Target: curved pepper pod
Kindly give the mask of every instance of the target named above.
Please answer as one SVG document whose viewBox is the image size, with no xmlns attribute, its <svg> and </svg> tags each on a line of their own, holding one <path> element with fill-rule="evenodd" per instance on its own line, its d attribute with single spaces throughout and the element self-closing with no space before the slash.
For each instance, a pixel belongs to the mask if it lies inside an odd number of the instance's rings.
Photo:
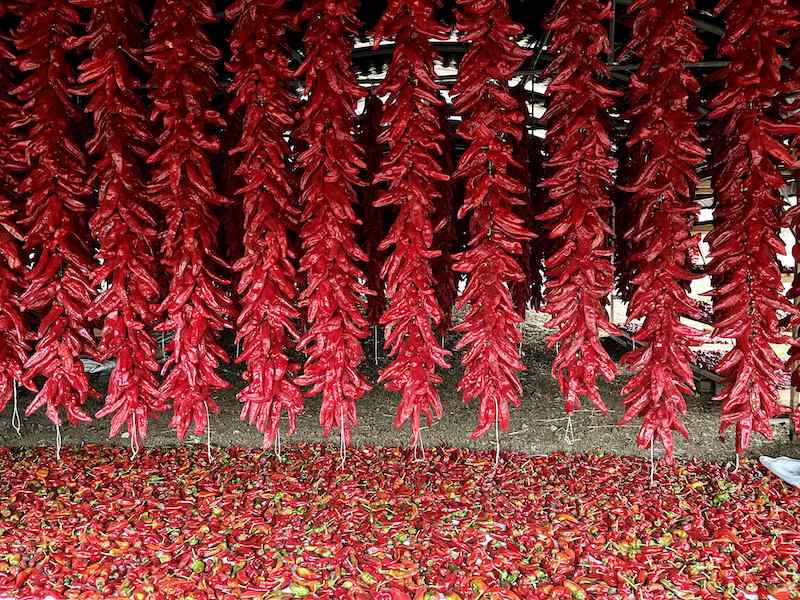
<svg viewBox="0 0 800 600">
<path fill-rule="evenodd" d="M 48 417 L 54 424 L 61 425 L 61 408 L 72 425 L 92 419 L 82 408 L 91 390 L 79 355 L 94 353 L 94 341 L 88 328 L 87 313 L 95 292 L 90 279 L 94 266 L 87 246 L 86 199 L 92 191 L 87 185 L 86 159 L 74 130 L 79 114 L 66 92 L 74 82 L 74 74 L 66 55 L 69 39 L 80 20 L 77 10 L 68 2 L 61 0 L 38 0 L 21 7 L 21 21 L 13 37 L 18 53 L 17 65 L 25 77 L 11 92 L 22 102 L 26 118 L 16 122 L 25 152 L 26 170 L 18 191 L 26 200 L 26 217 L 22 223 L 26 231 L 25 253 L 36 253 L 36 262 L 26 275 L 26 288 L 18 300 L 24 310 L 41 312 L 34 353 L 24 364 L 24 385 L 35 391 L 34 378 L 43 377 L 45 382 L 25 412 L 27 416 L 44 406 Z"/>
<path fill-rule="evenodd" d="M 431 423 L 442 416 L 442 406 L 436 386 L 443 380 L 436 372 L 436 367 L 449 368 L 446 358 L 449 354 L 438 342 L 437 329 L 445 317 L 439 302 L 433 270 L 434 262 L 442 253 L 434 248 L 435 235 L 445 221 L 435 222 L 438 203 L 443 202 L 442 187 L 450 179 L 443 169 L 444 134 L 442 127 L 441 108 L 445 104 L 440 94 L 441 86 L 435 82 L 434 61 L 438 58 L 430 39 L 447 40 L 449 29 L 435 20 L 433 12 L 441 3 L 435 0 L 391 0 L 375 30 L 375 45 L 388 38 L 395 38 L 395 47 L 387 75 L 376 91 L 377 96 L 388 95 L 384 109 L 383 130 L 377 139 L 378 144 L 388 143 L 389 151 L 375 177 L 375 184 L 385 182 L 389 185 L 378 197 L 375 207 L 396 206 L 399 211 L 379 250 L 391 250 L 381 272 L 389 303 L 380 320 L 386 331 L 385 347 L 391 359 L 390 365 L 381 372 L 380 379 L 388 390 L 402 393 L 394 424 L 399 428 L 408 420 L 411 427 L 411 445 L 416 447 L 420 441 L 420 424 L 423 416 Z"/>
<path fill-rule="evenodd" d="M 246 420 L 264 435 L 263 447 L 268 448 L 277 438 L 283 412 L 287 416 L 289 436 L 294 432 L 297 417 L 303 409 L 303 393 L 294 380 L 299 366 L 288 358 L 288 348 L 298 340 L 297 321 L 300 312 L 295 308 L 297 275 L 288 235 L 296 226 L 299 215 L 295 202 L 294 179 L 288 168 L 291 151 L 283 136 L 294 124 L 293 110 L 296 103 L 289 90 L 292 73 L 284 51 L 286 32 L 291 26 L 292 14 L 283 8 L 286 0 L 238 0 L 226 9 L 226 18 L 234 24 L 231 39 L 232 57 L 226 67 L 235 75 L 229 89 L 234 96 L 228 112 L 244 111 L 240 143 L 230 151 L 231 159 L 238 164 L 235 173 L 244 185 L 234 193 L 241 198 L 245 217 L 244 256 L 234 264 L 234 270 L 240 274 L 238 292 L 242 308 L 237 321 L 237 340 L 243 349 L 236 362 L 245 364 L 244 380 L 248 383 L 237 395 L 242 403 L 241 419 Z"/>
<path fill-rule="evenodd" d="M 721 433 L 731 426 L 736 426 L 736 453 L 743 454 L 753 431 L 771 439 L 770 418 L 784 411 L 777 401 L 778 376 L 783 364 L 770 345 L 790 342 L 779 323 L 779 313 L 790 315 L 790 326 L 798 323 L 798 312 L 784 296 L 777 256 L 786 252 L 779 235 L 784 202 L 779 192 L 785 182 L 778 168 L 780 164 L 792 169 L 799 167 L 795 159 L 781 140 L 781 136 L 796 133 L 796 126 L 772 119 L 774 103 L 782 91 L 779 48 L 787 44 L 787 36 L 798 27 L 797 12 L 790 7 L 788 0 L 736 0 L 722 0 L 715 10 L 725 18 L 725 32 L 720 44 L 720 55 L 730 60 L 730 64 L 714 74 L 713 79 L 721 82 L 721 91 L 710 103 L 709 117 L 716 126 L 712 149 L 713 162 L 716 166 L 711 179 L 718 203 L 714 213 L 715 228 L 707 237 L 711 250 L 710 272 L 713 284 L 715 336 L 734 340 L 735 345 L 723 358 L 716 369 L 724 379 L 722 391 L 716 399 L 722 403 Z"/>
<path fill-rule="evenodd" d="M 101 265 L 94 272 L 94 286 L 106 285 L 87 312 L 91 320 L 103 319 L 103 326 L 98 353 L 102 361 L 113 357 L 116 364 L 110 376 L 105 404 L 96 417 L 112 416 L 109 436 L 114 438 L 126 425 L 132 447 L 138 449 L 146 435 L 148 421 L 167 407 L 157 392 L 156 341 L 145 328 L 153 325 L 160 292 L 156 278 L 157 264 L 154 255 L 157 233 L 144 178 L 139 165 L 152 149 L 151 124 L 139 96 L 143 85 L 134 72 L 142 66 L 143 40 L 140 32 L 144 19 L 138 3 L 132 0 L 77 0 L 73 3 L 92 12 L 86 35 L 72 40 L 71 46 L 89 49 L 91 54 L 80 66 L 76 93 L 88 97 L 87 112 L 92 114 L 95 134 L 88 142 L 88 149 L 95 158 L 89 182 L 99 190 L 98 207 L 90 222 L 92 232 L 99 245 L 98 261 Z"/>
<path fill-rule="evenodd" d="M 13 77 L 12 64 L 15 57 L 11 48 L 0 39 L 0 413 L 4 410 L 12 396 L 15 382 L 23 380 L 23 367 L 29 351 L 27 346 L 28 330 L 18 300 L 23 287 L 24 265 L 20 258 L 20 249 L 23 238 L 18 225 L 20 203 L 17 194 L 20 173 L 24 170 L 24 155 L 21 148 L 23 141 L 13 127 L 13 123 L 22 117 L 19 104 L 8 92 L 12 87 Z"/>
<path fill-rule="evenodd" d="M 608 48 L 608 36 L 602 22 L 610 17 L 610 6 L 595 0 L 577 0 L 565 3 L 561 11 L 556 7 L 544 26 L 552 32 L 550 48 L 555 57 L 544 74 L 552 80 L 547 89 L 548 107 L 543 119 L 548 124 L 545 146 L 548 157 L 544 164 L 546 177 L 540 184 L 547 192 L 548 207 L 538 216 L 553 243 L 545 262 L 546 284 L 543 310 L 552 317 L 545 326 L 556 330 L 548 339 L 549 346 L 559 349 L 552 367 L 553 376 L 558 380 L 568 414 L 581 407 L 581 397 L 587 397 L 601 412 L 608 413 L 598 390 L 596 380 L 599 375 L 610 381 L 616 376 L 616 366 L 600 343 L 600 329 L 614 334 L 618 331 L 609 321 L 604 304 L 613 287 L 612 251 L 608 218 L 611 209 L 610 190 L 613 183 L 612 171 L 616 166 L 606 125 L 607 111 L 619 94 L 605 87 L 600 80 L 608 75 L 604 61 Z"/>
<path fill-rule="evenodd" d="M 636 373 L 622 390 L 626 409 L 620 425 L 642 416 L 642 424 L 636 443 L 642 448 L 649 448 L 657 439 L 663 444 L 668 462 L 672 463 L 673 429 L 688 438 L 688 431 L 679 417 L 686 412 L 685 396 L 694 393 L 694 381 L 691 365 L 694 347 L 701 342 L 701 332 L 683 323 L 682 318 L 701 318 L 701 310 L 687 293 L 691 281 L 700 277 L 685 268 L 698 248 L 698 239 L 690 231 L 699 214 L 699 206 L 694 199 L 694 190 L 698 181 L 695 169 L 706 158 L 696 126 L 697 116 L 692 107 L 700 85 L 683 63 L 702 60 L 703 49 L 687 11 L 694 7 L 694 0 L 641 0 L 631 6 L 634 16 L 632 38 L 620 58 L 636 55 L 641 62 L 638 71 L 631 77 L 626 118 L 630 119 L 627 144 L 630 157 L 636 157 L 626 170 L 621 188 L 630 195 L 626 199 L 630 228 L 623 233 L 635 251 L 628 260 L 638 265 L 632 283 L 633 291 L 628 310 L 628 322 L 642 319 L 642 326 L 632 337 L 639 345 L 620 359 Z"/>
<path fill-rule="evenodd" d="M 339 429 L 345 444 L 349 443 L 351 429 L 357 424 L 356 403 L 370 387 L 358 370 L 363 358 L 362 340 L 368 336 L 368 322 L 365 317 L 366 296 L 373 293 L 364 285 L 365 275 L 357 263 L 367 261 L 367 256 L 356 242 L 354 227 L 360 223 L 353 208 L 358 201 L 354 186 L 364 186 L 358 175 L 366 167 L 363 150 L 353 136 L 356 103 L 367 94 L 357 83 L 351 68 L 351 36 L 357 31 L 356 0 L 307 0 L 298 18 L 307 23 L 304 41 L 307 56 L 295 75 L 305 78 L 308 101 L 301 113 L 296 135 L 305 148 L 296 161 L 300 170 L 302 255 L 299 268 L 307 280 L 299 304 L 306 310 L 309 327 L 298 348 L 307 354 L 303 375 L 295 380 L 298 384 L 311 386 L 308 395 L 322 394 L 320 423 L 326 436 L 334 428 Z"/>
<path fill-rule="evenodd" d="M 510 20 L 506 0 L 458 0 L 457 27 L 469 48 L 462 59 L 457 80 L 452 89 L 454 108 L 463 118 L 457 133 L 469 143 L 453 176 L 465 180 L 464 203 L 458 213 L 459 219 L 469 215 L 470 239 L 466 250 L 456 255 L 454 269 L 467 275 L 467 285 L 457 304 L 458 309 L 469 308 L 463 320 L 453 330 L 463 334 L 456 349 L 467 348 L 462 360 L 465 370 L 458 387 L 467 402 L 480 397 L 478 424 L 471 436 L 476 439 L 497 422 L 506 431 L 509 421 L 509 405 L 519 406 L 521 392 L 518 372 L 525 370 L 519 358 L 520 326 L 522 320 L 515 308 L 510 288 L 526 279 L 520 263 L 523 243 L 533 235 L 516 212 L 527 205 L 526 185 L 519 176 L 523 166 L 514 158 L 515 144 L 520 143 L 525 116 L 507 83 L 530 53 L 517 45 L 514 40 L 523 30 Z"/>
<path fill-rule="evenodd" d="M 228 267 L 216 253 L 219 224 L 212 208 L 228 202 L 216 192 L 209 157 L 219 150 L 219 139 L 208 132 L 225 126 L 224 119 L 210 107 L 218 87 L 215 78 L 215 64 L 221 55 L 203 31 L 203 26 L 215 22 L 211 3 L 205 0 L 158 0 L 154 7 L 149 43 L 145 50 L 145 59 L 154 67 L 149 89 L 154 108 L 151 118 L 161 123 L 162 131 L 155 141 L 158 149 L 147 158 L 153 173 L 148 189 L 165 216 L 166 230 L 162 234 L 162 266 L 171 277 L 168 294 L 158 310 L 166 319 L 157 326 L 158 331 L 175 333 L 166 349 L 171 354 L 161 369 L 166 375 L 158 391 L 163 401 L 172 401 L 173 413 L 171 425 L 182 440 L 193 422 L 196 435 L 202 434 L 207 424 L 208 411 L 217 412 L 218 407 L 210 395 L 228 385 L 216 372 L 218 364 L 229 359 L 217 340 L 222 329 L 231 327 L 232 303 L 224 288 L 230 283 L 221 275 Z"/>
</svg>

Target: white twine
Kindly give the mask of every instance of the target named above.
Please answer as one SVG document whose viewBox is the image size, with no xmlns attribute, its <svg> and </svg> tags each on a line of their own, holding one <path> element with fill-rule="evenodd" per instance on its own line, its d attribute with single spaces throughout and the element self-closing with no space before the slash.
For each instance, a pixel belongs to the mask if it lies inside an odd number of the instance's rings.
<svg viewBox="0 0 800 600">
<path fill-rule="evenodd" d="M 740 465 L 740 458 L 738 453 L 739 452 L 735 453 L 735 457 L 734 468 L 732 472 L 734 473 L 738 472 Z"/>
<path fill-rule="evenodd" d="M 13 380 L 13 403 L 12 426 L 20 438 L 21 436 L 21 421 L 18 408 L 18 397 L 17 382 Z"/>
<path fill-rule="evenodd" d="M 340 406 L 340 464 L 341 468 L 345 468 L 347 453 L 345 440 L 344 421 L 343 406 Z"/>
<path fill-rule="evenodd" d="M 282 459 L 281 444 L 281 434 L 280 427 L 278 427 L 274 443 L 274 450 L 275 454 L 279 461 Z"/>
<path fill-rule="evenodd" d="M 374 362 L 376 366 L 378 363 L 378 330 L 377 326 L 378 325 L 374 326 Z"/>
<path fill-rule="evenodd" d="M 132 416 L 133 424 L 132 422 L 133 430 L 134 431 L 130 431 L 131 456 L 131 460 L 135 459 L 137 455 L 139 450 L 138 437 L 138 429 L 136 421 L 136 412 L 134 412 Z"/>
<path fill-rule="evenodd" d="M 60 429 L 60 425 L 57 421 L 55 424 L 56 430 L 56 458 L 59 463 L 61 460 L 61 448 L 62 442 Z"/>
<path fill-rule="evenodd" d="M 576 440 L 575 441 L 573 425 L 571 415 L 567 415 L 567 424 L 565 430 L 564 438 L 563 440 L 566 444 L 570 445 L 574 445 Z"/>
<path fill-rule="evenodd" d="M 240 354 L 240 350 L 241 340 L 239 337 L 236 342 L 235 353 L 235 358 L 238 359 Z"/>
<path fill-rule="evenodd" d="M 496 469 L 499 465 L 500 461 L 500 449 L 499 426 L 499 411 L 498 404 L 496 396 L 494 399 L 495 411 L 495 463 L 494 465 Z"/>
<path fill-rule="evenodd" d="M 207 454 L 209 462 L 213 461 L 212 460 L 211 441 L 211 427 L 208 407 L 207 402 L 204 401 L 204 405 L 206 414 L 207 443 Z"/>
<path fill-rule="evenodd" d="M 650 449 L 650 484 L 652 488 L 655 482 L 655 473 L 656 469 L 654 457 L 654 445 L 651 440 Z"/>
</svg>

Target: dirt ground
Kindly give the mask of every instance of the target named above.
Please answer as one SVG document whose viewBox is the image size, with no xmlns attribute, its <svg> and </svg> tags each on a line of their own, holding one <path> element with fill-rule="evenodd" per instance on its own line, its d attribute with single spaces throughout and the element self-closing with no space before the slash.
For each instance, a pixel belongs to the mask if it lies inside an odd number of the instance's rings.
<svg viewBox="0 0 800 600">
<path fill-rule="evenodd" d="M 554 353 L 546 348 L 542 315 L 530 312 L 525 326 L 524 360 L 528 370 L 521 375 L 524 393 L 521 408 L 512 409 L 510 429 L 499 437 L 502 449 L 542 454 L 558 451 L 581 452 L 599 449 L 619 454 L 645 456 L 646 452 L 638 449 L 635 444 L 639 423 L 634 422 L 622 428 L 616 425 L 623 411 L 619 392 L 627 377 L 623 375 L 611 385 L 601 385 L 602 394 L 610 410 L 608 417 L 588 405 L 572 417 L 575 441 L 571 445 L 564 440 L 567 421 L 556 382 L 551 377 L 549 370 Z M 690 432 L 688 442 L 676 435 L 676 457 L 728 462 L 733 458 L 733 431 L 729 430 L 722 439 L 718 433 L 720 410 L 708 394 L 701 394 L 688 401 L 688 412 L 684 420 Z M 469 437 L 476 420 L 476 403 L 466 407 L 456 387 L 462 370 L 458 367 L 447 372 L 440 392 L 445 414 L 442 419 L 422 431 L 425 446 L 441 445 L 486 449 L 495 447 L 493 431 L 475 442 Z M 377 385 L 358 404 L 359 425 L 353 433 L 353 445 L 399 446 L 408 444 L 408 429 L 396 430 L 392 425 L 398 397 Z M 261 446 L 262 438 L 257 431 L 239 420 L 239 405 L 235 395 L 242 383 L 239 366 L 229 365 L 224 373 L 233 386 L 217 396 L 222 411 L 211 418 L 211 441 L 214 446 Z M 0 419 L 0 446 L 34 446 L 55 444 L 55 430 L 42 411 L 31 417 L 22 419 L 21 437 L 12 428 L 12 407 L 10 402 Z M 788 424 L 785 420 L 776 424 L 773 442 L 754 436 L 748 454 L 755 457 L 760 455 L 800 457 L 800 442 L 789 443 Z M 106 441 L 110 417 L 76 428 L 69 426 L 61 427 L 64 446 Z M 324 441 L 318 419 L 320 399 L 307 399 L 294 440 Z M 169 416 L 165 414 L 150 425 L 146 446 L 170 446 L 179 444 L 173 430 L 168 428 Z M 386 364 L 386 357 L 380 349 L 377 368 L 373 361 L 373 341 L 368 339 L 365 369 L 371 382 L 377 381 L 377 370 Z M 188 434 L 185 444 L 205 444 L 206 440 Z M 126 433 L 108 442 L 112 444 L 129 445 Z M 94 383 L 101 392 L 105 386 L 105 377 L 98 377 Z M 21 412 L 31 398 L 21 394 L 19 404 Z M 100 402 L 93 402 L 89 407 L 93 413 L 101 407 Z M 328 438 L 329 444 L 338 444 L 338 436 Z M 447 344 L 451 349 L 456 338 L 449 338 Z M 620 348 L 612 348 L 612 352 L 619 354 Z M 458 365 L 458 357 L 454 357 L 452 364 Z"/>
</svg>

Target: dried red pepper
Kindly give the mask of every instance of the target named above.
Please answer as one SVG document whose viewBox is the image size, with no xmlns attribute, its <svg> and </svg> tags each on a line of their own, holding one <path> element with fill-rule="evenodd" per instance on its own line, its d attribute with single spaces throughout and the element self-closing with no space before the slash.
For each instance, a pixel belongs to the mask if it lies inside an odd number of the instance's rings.
<svg viewBox="0 0 800 600">
<path fill-rule="evenodd" d="M 80 66 L 78 94 L 89 97 L 87 108 L 94 120 L 94 136 L 88 141 L 88 150 L 95 158 L 89 180 L 99 190 L 98 207 L 89 224 L 99 245 L 98 259 L 101 264 L 95 271 L 93 285 L 107 284 L 87 313 L 91 320 L 103 319 L 103 326 L 98 353 L 101 360 L 113 358 L 116 364 L 110 376 L 105 405 L 96 415 L 102 417 L 113 414 L 109 436 L 114 437 L 126 424 L 132 447 L 138 449 L 146 435 L 148 420 L 166 408 L 158 393 L 156 341 L 146 328 L 154 324 L 160 293 L 154 249 L 157 233 L 141 165 L 152 150 L 151 124 L 139 94 L 144 85 L 136 74 L 143 65 L 143 37 L 140 32 L 145 19 L 138 4 L 133 0 L 75 0 L 73 4 L 92 11 L 86 34 L 72 42 L 73 47 L 86 47 L 92 53 Z"/>
<path fill-rule="evenodd" d="M 679 417 L 687 411 L 684 397 L 694 392 L 694 379 L 691 367 L 693 348 L 701 342 L 701 332 L 681 321 L 687 317 L 699 320 L 703 313 L 687 293 L 690 282 L 700 277 L 685 269 L 692 255 L 698 251 L 698 237 L 692 234 L 692 226 L 699 216 L 699 205 L 693 197 L 699 179 L 695 171 L 706 156 L 696 125 L 697 117 L 694 107 L 700 84 L 684 63 L 698 62 L 703 56 L 703 47 L 687 11 L 694 8 L 695 0 L 640 0 L 628 8 L 634 15 L 631 41 L 620 56 L 620 61 L 634 55 L 641 60 L 639 69 L 631 76 L 626 117 L 631 120 L 626 143 L 635 159 L 623 181 L 630 227 L 624 234 L 635 251 L 629 258 L 637 267 L 627 318 L 628 322 L 641 319 L 644 323 L 632 337 L 639 345 L 624 355 L 621 362 L 637 372 L 622 390 L 626 411 L 619 424 L 624 424 L 637 417 L 644 418 L 636 443 L 642 448 L 648 448 L 659 439 L 665 448 L 667 461 L 672 462 L 672 430 L 678 431 L 686 438 L 689 433 Z"/>
<path fill-rule="evenodd" d="M 779 49 L 785 45 L 792 30 L 798 28 L 798 13 L 790 7 L 788 0 L 737 0 L 722 0 L 715 9 L 725 19 L 725 33 L 720 41 L 719 54 L 731 61 L 712 76 L 721 83 L 721 91 L 711 100 L 709 117 L 715 126 L 712 153 L 715 166 L 711 179 L 717 202 L 714 212 L 715 228 L 707 237 L 711 252 L 709 271 L 712 277 L 714 308 L 714 332 L 717 337 L 733 339 L 735 344 L 717 366 L 717 372 L 724 378 L 723 389 L 716 399 L 722 402 L 721 432 L 732 426 L 736 426 L 736 453 L 741 454 L 746 450 L 752 431 L 771 439 L 770 418 L 784 411 L 778 401 L 778 376 L 784 365 L 771 346 L 791 341 L 782 331 L 778 313 L 790 314 L 792 323 L 798 322 L 798 312 L 784 296 L 777 256 L 786 252 L 779 236 L 784 202 L 779 192 L 785 183 L 777 165 L 798 168 L 795 158 L 781 141 L 780 136 L 797 133 L 798 126 L 771 118 L 773 105 L 782 92 Z"/>
<path fill-rule="evenodd" d="M 551 370 L 565 398 L 565 410 L 570 413 L 579 408 L 582 396 L 606 414 L 607 409 L 598 391 L 596 377 L 601 376 L 610 381 L 616 376 L 616 366 L 600 343 L 600 329 L 614 334 L 618 331 L 609 321 L 604 304 L 613 287 L 612 252 L 608 220 L 611 207 L 610 193 L 616 161 L 612 156 L 607 122 L 607 111 L 619 94 L 606 87 L 601 80 L 608 74 L 604 61 L 609 45 L 608 35 L 602 23 L 611 16 L 611 6 L 595 0 L 579 0 L 556 5 L 544 26 L 553 32 L 549 47 L 554 56 L 544 75 L 552 78 L 547 88 L 548 108 L 543 118 L 548 127 L 545 143 L 548 158 L 544 164 L 547 177 L 540 184 L 547 192 L 549 207 L 536 218 L 546 223 L 546 229 L 554 244 L 545 261 L 546 282 L 544 311 L 552 316 L 546 327 L 558 330 L 547 338 L 549 346 L 559 348 Z"/>
<path fill-rule="evenodd" d="M 444 319 L 443 307 L 439 306 L 432 262 L 442 254 L 433 246 L 437 230 L 444 226 L 444 221 L 435 222 L 437 203 L 443 201 L 442 186 L 450 179 L 443 169 L 444 134 L 442 127 L 441 108 L 444 104 L 434 70 L 437 54 L 430 40 L 448 39 L 449 28 L 435 20 L 434 11 L 442 3 L 437 0 L 391 0 L 373 33 L 376 47 L 383 40 L 393 38 L 395 45 L 387 76 L 375 91 L 379 95 L 387 95 L 383 121 L 384 129 L 377 139 L 378 143 L 388 143 L 389 151 L 375 177 L 375 183 L 387 182 L 388 187 L 380 192 L 375 207 L 396 206 L 399 212 L 378 250 L 391 252 L 384 263 L 381 273 L 386 290 L 388 305 L 380 320 L 386 331 L 385 347 L 392 361 L 379 377 L 388 390 L 402 394 L 395 418 L 396 428 L 410 420 L 412 447 L 420 444 L 420 423 L 423 416 L 431 423 L 442 416 L 442 406 L 436 385 L 443 381 L 436 368 L 449 368 L 446 358 L 449 353 L 438 343 L 437 328 Z"/>
<path fill-rule="evenodd" d="M 21 146 L 22 140 L 13 126 L 14 122 L 22 118 L 21 108 L 17 100 L 7 92 L 12 88 L 14 74 L 12 64 L 15 58 L 12 48 L 0 38 L 0 413 L 4 410 L 13 393 L 13 385 L 23 379 L 23 367 L 28 355 L 27 340 L 28 336 L 27 325 L 19 304 L 19 295 L 23 289 L 24 266 L 20 251 L 23 238 L 18 224 L 21 203 L 17 193 L 20 173 L 24 170 L 24 156 Z M 0 18 L 4 10 L 0 8 Z"/>
<path fill-rule="evenodd" d="M 163 232 L 162 265 L 171 277 L 169 291 L 160 308 L 166 319 L 156 329 L 175 334 L 166 349 L 170 354 L 162 369 L 166 376 L 159 390 L 163 400 L 172 401 L 173 415 L 171 423 L 180 439 L 184 438 L 192 422 L 197 436 L 205 430 L 209 411 L 219 412 L 211 393 L 228 385 L 216 371 L 219 364 L 229 359 L 217 340 L 219 333 L 230 325 L 232 313 L 231 300 L 224 288 L 230 282 L 223 276 L 228 267 L 217 253 L 218 220 L 212 209 L 227 202 L 216 190 L 209 158 L 220 149 L 218 136 L 211 132 L 226 125 L 223 117 L 210 107 L 218 87 L 215 77 L 215 64 L 221 55 L 203 30 L 203 26 L 216 21 L 210 2 L 206 0 L 157 0 L 145 58 L 154 67 L 149 89 L 154 108 L 152 118 L 162 124 L 162 130 L 156 140 L 158 149 L 147 158 L 154 172 L 149 188 L 165 217 L 167 230 Z"/>
<path fill-rule="evenodd" d="M 523 320 L 515 310 L 510 287 L 526 279 L 520 263 L 523 243 L 533 235 L 517 214 L 518 207 L 527 206 L 526 183 L 519 178 L 520 163 L 514 158 L 514 147 L 521 139 L 525 116 L 507 83 L 530 54 L 513 40 L 522 33 L 522 27 L 511 21 L 506 0 L 458 0 L 457 27 L 469 47 L 461 62 L 457 81 L 452 88 L 454 108 L 463 118 L 457 133 L 469 143 L 453 176 L 463 178 L 466 184 L 464 203 L 459 211 L 459 219 L 469 215 L 470 238 L 467 249 L 456 256 L 455 271 L 467 274 L 467 285 L 457 304 L 458 309 L 469 307 L 463 321 L 453 329 L 463 335 L 456 348 L 468 348 L 462 360 L 465 370 L 458 387 L 466 402 L 480 397 L 479 419 L 471 437 L 477 438 L 497 422 L 506 431 L 509 422 L 508 405 L 519 406 L 521 390 L 518 373 L 525 369 L 519 357 L 520 324 Z"/>
<path fill-rule="evenodd" d="M 368 323 L 364 315 L 366 305 L 365 296 L 373 293 L 362 283 L 366 277 L 357 263 L 368 259 L 356 242 L 354 228 L 360 223 L 353 209 L 358 200 L 354 187 L 365 185 L 358 175 L 366 166 L 361 148 L 354 136 L 356 103 L 367 94 L 357 84 L 350 66 L 351 37 L 358 30 L 357 0 L 307 0 L 298 18 L 307 23 L 304 39 L 307 56 L 295 75 L 304 78 L 309 100 L 302 110 L 296 135 L 306 147 L 296 161 L 303 174 L 300 182 L 302 214 L 300 234 L 303 250 L 300 267 L 308 282 L 300 297 L 300 305 L 307 310 L 309 330 L 298 346 L 308 354 L 303 375 L 296 380 L 300 385 L 311 385 L 308 395 L 322 394 L 320 422 L 326 435 L 334 428 L 339 428 L 344 444 L 349 443 L 351 429 L 357 424 L 356 402 L 370 387 L 358 370 L 363 358 L 362 340 L 368 336 Z"/>
<path fill-rule="evenodd" d="M 61 422 L 59 411 L 63 408 L 71 425 L 88 421 L 92 418 L 82 408 L 91 390 L 80 358 L 80 354 L 93 354 L 95 344 L 87 324 L 87 312 L 95 293 L 91 277 L 95 266 L 86 242 L 90 238 L 86 221 L 87 199 L 91 192 L 87 182 L 86 156 L 76 134 L 76 123 L 81 116 L 67 93 L 76 80 L 67 55 L 68 42 L 80 21 L 78 10 L 65 0 L 36 0 L 20 8 L 22 20 L 13 35 L 18 54 L 17 66 L 26 78 L 11 92 L 24 104 L 25 119 L 17 121 L 26 160 L 26 173 L 19 190 L 26 200 L 26 217 L 23 223 L 26 230 L 25 251 L 36 255 L 35 264 L 26 274 L 27 287 L 19 299 L 22 309 L 40 312 L 35 351 L 24 366 L 25 385 L 35 390 L 33 379 L 41 376 L 46 380 L 25 412 L 28 416 L 45 405 L 48 418 L 58 426 Z"/>
<path fill-rule="evenodd" d="M 287 414 L 289 436 L 294 432 L 296 419 L 303 407 L 303 394 L 294 381 L 299 366 L 289 358 L 288 350 L 298 338 L 297 321 L 299 313 L 295 305 L 297 276 L 288 235 L 296 226 L 300 211 L 295 205 L 295 180 L 288 167 L 291 151 L 283 136 L 293 126 L 296 101 L 288 87 L 292 74 L 285 52 L 286 32 L 291 26 L 292 14 L 284 8 L 285 0 L 238 0 L 226 9 L 226 18 L 234 24 L 231 40 L 232 57 L 227 66 L 235 76 L 228 90 L 234 95 L 228 111 L 244 111 L 240 143 L 229 153 L 239 163 L 235 173 L 244 184 L 234 193 L 241 197 L 245 217 L 244 256 L 234 264 L 234 270 L 240 274 L 238 289 L 242 309 L 237 322 L 237 340 L 243 349 L 237 361 L 247 365 L 243 377 L 248 384 L 238 393 L 243 405 L 241 417 L 263 433 L 265 448 L 278 439 L 282 411 Z"/>
</svg>

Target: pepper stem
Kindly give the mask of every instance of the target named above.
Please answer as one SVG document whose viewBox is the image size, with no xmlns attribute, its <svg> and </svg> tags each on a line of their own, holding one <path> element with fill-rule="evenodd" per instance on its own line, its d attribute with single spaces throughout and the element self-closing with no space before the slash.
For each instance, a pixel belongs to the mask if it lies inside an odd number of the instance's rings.
<svg viewBox="0 0 800 600">
<path fill-rule="evenodd" d="M 21 436 L 21 421 L 18 408 L 18 396 L 17 383 L 15 379 L 13 382 L 13 403 L 12 426 L 20 438 Z"/>
</svg>

